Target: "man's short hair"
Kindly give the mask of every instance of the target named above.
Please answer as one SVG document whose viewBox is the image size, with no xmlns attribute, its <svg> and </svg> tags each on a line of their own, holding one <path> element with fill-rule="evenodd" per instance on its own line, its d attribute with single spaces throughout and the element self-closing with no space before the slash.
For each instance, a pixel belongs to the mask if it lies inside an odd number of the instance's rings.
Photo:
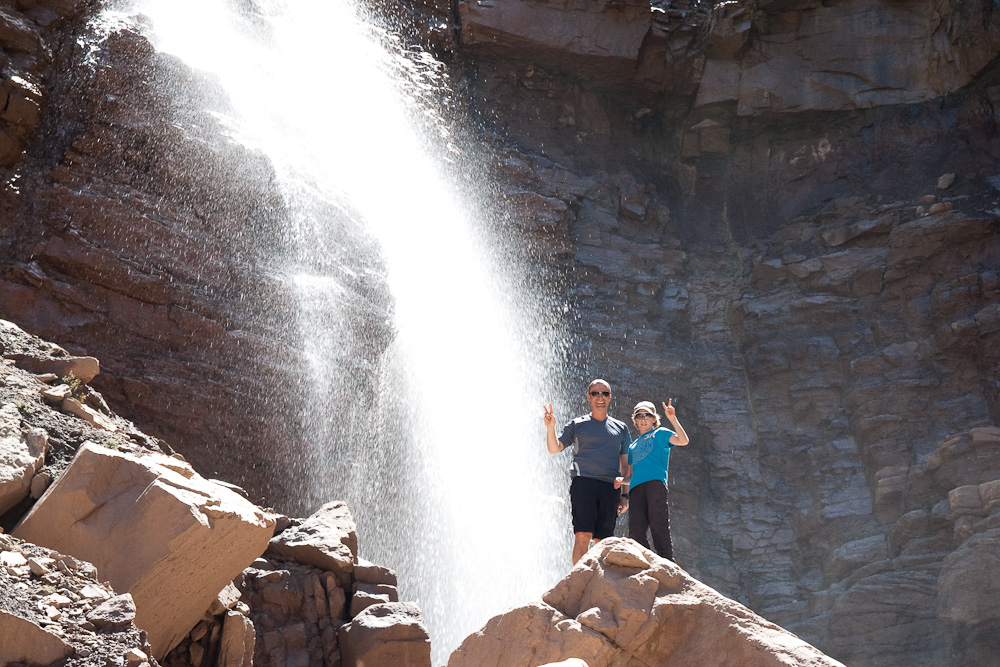
<svg viewBox="0 0 1000 667">
<path fill-rule="evenodd" d="M 611 389 L 610 383 L 603 379 L 598 378 L 593 380 L 588 387 L 588 394 L 593 387 L 598 384 L 602 384 L 608 387 L 609 392 Z"/>
</svg>

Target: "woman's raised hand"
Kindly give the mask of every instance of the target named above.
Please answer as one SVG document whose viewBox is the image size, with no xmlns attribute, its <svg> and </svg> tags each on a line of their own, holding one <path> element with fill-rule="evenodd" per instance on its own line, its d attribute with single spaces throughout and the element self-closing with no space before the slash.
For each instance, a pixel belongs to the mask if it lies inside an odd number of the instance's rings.
<svg viewBox="0 0 1000 667">
<path fill-rule="evenodd" d="M 662 403 L 663 408 L 665 416 L 669 418 L 675 416 L 676 412 L 675 408 L 672 405 L 672 397 L 666 402 Z"/>
</svg>

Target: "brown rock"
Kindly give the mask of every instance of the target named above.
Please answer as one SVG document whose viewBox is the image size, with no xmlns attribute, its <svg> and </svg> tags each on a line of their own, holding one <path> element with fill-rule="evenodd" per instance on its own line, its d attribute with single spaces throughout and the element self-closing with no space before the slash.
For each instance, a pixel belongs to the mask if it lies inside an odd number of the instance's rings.
<svg viewBox="0 0 1000 667">
<path fill-rule="evenodd" d="M 831 4 L 795 3 L 773 17 L 769 12 L 750 13 L 755 2 L 745 1 L 716 5 L 711 18 L 708 58 L 697 97 L 697 105 L 735 101 L 739 115 L 750 115 L 764 111 L 846 110 L 927 100 L 957 90 L 970 81 L 1000 52 L 1000 19 L 982 4 L 971 11 L 961 0 L 952 0 L 938 5 L 900 6 L 865 0 Z M 754 49 L 744 49 L 748 34 L 755 34 Z M 868 19 L 876 13 L 879 20 Z"/>
<path fill-rule="evenodd" d="M 430 666 L 430 641 L 419 610 L 414 603 L 398 602 L 371 606 L 363 611 L 349 623 L 340 628 L 339 637 L 344 667 L 390 667 L 394 665 L 405 665 L 415 667 Z"/>
<path fill-rule="evenodd" d="M 449 667 L 504 665 L 552 662 L 580 657 L 592 665 L 633 664 L 661 665 L 682 664 L 737 664 L 747 666 L 837 666 L 841 664 L 789 633 L 690 577 L 672 561 L 662 559 L 628 539 L 608 538 L 592 549 L 559 584 L 543 596 L 542 601 L 493 618 L 478 632 L 468 637 L 449 659 Z"/>
<path fill-rule="evenodd" d="M 238 612 L 230 611 L 226 613 L 221 636 L 221 644 L 219 656 L 217 663 L 218 667 L 251 667 L 253 663 L 253 656 L 255 641 L 255 634 L 254 627 L 250 619 Z"/>
<path fill-rule="evenodd" d="M 581 74 L 604 80 L 625 72 L 630 79 L 637 63 L 642 42 L 650 27 L 651 19 L 648 0 L 633 0 L 589 2 L 553 0 L 534 2 L 527 0 L 510 0 L 498 3 L 464 0 L 458 3 L 462 43 L 474 51 L 514 53 Z"/>
<path fill-rule="evenodd" d="M 53 373 L 60 377 L 73 377 L 84 383 L 90 383 L 100 372 L 100 365 L 98 360 L 93 357 L 42 357 L 27 355 L 12 355 L 18 366 L 33 373 L 40 374 Z"/>
<path fill-rule="evenodd" d="M 0 665 L 23 663 L 31 665 L 48 665 L 59 662 L 73 654 L 73 647 L 54 634 L 48 632 L 37 624 L 3 610 L 0 611 Z"/>
<path fill-rule="evenodd" d="M 136 607 L 132 596 L 128 593 L 121 595 L 115 596 L 103 602 L 87 614 L 86 618 L 98 628 L 107 631 L 113 631 L 127 629 L 136 619 Z"/>
<path fill-rule="evenodd" d="M 45 444 L 47 438 L 40 438 L 36 436 L 22 435 L 20 413 L 14 404 L 6 404 L 0 410 L 0 514 L 4 513 L 29 495 L 33 477 L 43 463 L 46 449 Z"/>
<path fill-rule="evenodd" d="M 197 624 L 217 593 L 264 550 L 274 525 L 267 514 L 238 495 L 205 480 L 188 468 L 181 475 L 182 462 L 160 455 L 139 458 L 86 443 L 80 450 L 69 467 L 15 529 L 16 536 L 93 562 L 102 578 L 108 579 L 117 591 L 129 591 L 137 604 L 136 624 L 148 632 L 155 658 L 160 659 Z"/>
<path fill-rule="evenodd" d="M 356 526 L 347 505 L 342 501 L 333 501 L 326 504 L 299 525 L 291 527 L 274 537 L 267 548 L 267 552 L 333 572 L 343 588 L 350 588 L 351 578 L 357 556 L 357 541 Z"/>
<path fill-rule="evenodd" d="M 75 415 L 86 421 L 95 427 L 104 430 L 114 432 L 119 429 L 112 419 L 72 397 L 68 397 L 62 400 L 61 406 L 64 411 Z"/>
</svg>

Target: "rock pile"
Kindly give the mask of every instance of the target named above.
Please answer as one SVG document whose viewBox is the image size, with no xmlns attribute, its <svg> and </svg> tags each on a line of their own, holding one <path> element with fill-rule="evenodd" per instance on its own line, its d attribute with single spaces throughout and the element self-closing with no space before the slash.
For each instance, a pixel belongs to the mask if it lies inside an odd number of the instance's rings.
<svg viewBox="0 0 1000 667">
<path fill-rule="evenodd" d="M 202 478 L 178 455 L 168 455 L 127 421 L 114 414 L 80 378 L 93 379 L 97 360 L 71 357 L 5 321 L 0 321 L 0 345 L 6 357 L 0 373 L 0 496 L 4 501 L 4 525 L 14 527 L 13 535 L 0 534 L 0 664 L 147 667 L 223 667 L 387 664 L 401 655 L 408 665 L 430 665 L 430 642 L 418 608 L 399 601 L 395 573 L 359 558 L 356 528 L 346 503 L 334 500 L 305 520 L 277 516 L 250 503 L 233 486 Z M 95 405 L 110 429 L 67 408 L 67 392 Z"/>
<path fill-rule="evenodd" d="M 48 665 L 53 664 L 106 666 L 126 664 L 130 667 L 146 667 L 157 664 L 148 657 L 152 652 L 145 636 L 134 624 L 136 608 L 129 594 L 119 595 L 108 585 L 99 583 L 94 566 L 75 558 L 0 533 L 0 664 Z"/>
<path fill-rule="evenodd" d="M 578 659 L 593 667 L 702 664 L 711 665 L 833 667 L 842 666 L 813 647 L 697 581 L 673 563 L 627 539 L 610 538 L 595 546 L 560 583 L 543 596 L 542 600 L 493 618 L 479 631 L 466 639 L 450 658 L 448 667 L 481 667 L 537 664 Z"/>
</svg>

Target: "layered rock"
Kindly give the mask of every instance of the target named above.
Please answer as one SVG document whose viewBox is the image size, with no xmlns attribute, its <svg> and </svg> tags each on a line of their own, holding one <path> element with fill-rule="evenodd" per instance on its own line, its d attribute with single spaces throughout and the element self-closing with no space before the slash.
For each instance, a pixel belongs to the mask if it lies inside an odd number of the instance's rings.
<svg viewBox="0 0 1000 667">
<path fill-rule="evenodd" d="M 591 667 L 627 665 L 737 664 L 750 666 L 779 665 L 841 665 L 813 647 L 697 581 L 672 562 L 659 557 L 630 540 L 610 538 L 595 546 L 558 585 L 543 596 L 542 600 L 494 618 L 468 639 L 449 658 L 448 667 L 521 664 L 541 664 L 578 658 Z"/>
</svg>

